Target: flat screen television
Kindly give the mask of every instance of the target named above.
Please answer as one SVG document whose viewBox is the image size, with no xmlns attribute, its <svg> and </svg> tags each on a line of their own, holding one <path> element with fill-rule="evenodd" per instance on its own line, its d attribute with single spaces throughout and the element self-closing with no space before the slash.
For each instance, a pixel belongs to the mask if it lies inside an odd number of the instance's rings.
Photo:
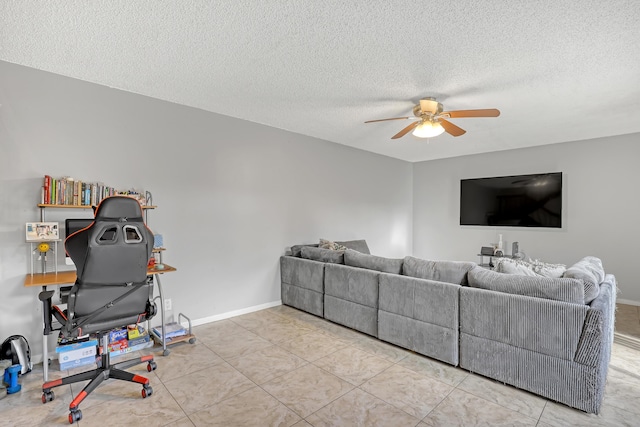
<svg viewBox="0 0 640 427">
<path fill-rule="evenodd" d="M 65 220 L 65 239 L 72 234 L 90 225 L 95 219 L 89 218 L 69 218 Z M 67 254 L 65 257 L 65 263 L 68 265 L 74 265 L 70 257 Z"/>
<path fill-rule="evenodd" d="M 562 228 L 562 172 L 470 179 L 462 179 L 460 186 L 460 225 L 477 226 L 502 226 Z"/>
</svg>

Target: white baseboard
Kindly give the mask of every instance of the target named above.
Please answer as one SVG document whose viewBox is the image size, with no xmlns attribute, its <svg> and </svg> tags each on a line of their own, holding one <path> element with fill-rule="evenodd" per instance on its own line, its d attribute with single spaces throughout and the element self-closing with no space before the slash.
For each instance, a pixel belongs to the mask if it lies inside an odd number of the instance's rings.
<svg viewBox="0 0 640 427">
<path fill-rule="evenodd" d="M 241 309 L 212 316 L 194 320 L 192 320 L 192 326 L 196 326 L 218 321 L 261 310 L 277 306 L 282 305 L 281 300 L 271 302 Z M 184 328 L 188 326 L 188 324 L 183 324 Z"/>
<path fill-rule="evenodd" d="M 616 301 L 616 303 L 626 304 L 627 305 L 640 306 L 640 302 L 631 300 L 617 298 Z"/>
</svg>

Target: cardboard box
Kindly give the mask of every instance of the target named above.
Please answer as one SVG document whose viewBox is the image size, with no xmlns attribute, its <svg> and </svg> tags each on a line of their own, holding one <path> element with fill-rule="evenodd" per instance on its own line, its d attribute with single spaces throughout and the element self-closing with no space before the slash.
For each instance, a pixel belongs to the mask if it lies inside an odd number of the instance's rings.
<svg viewBox="0 0 640 427">
<path fill-rule="evenodd" d="M 93 356 L 89 356 L 84 358 L 72 360 L 64 363 L 60 363 L 60 370 L 65 370 L 70 369 L 95 363 L 97 357 Z"/>
<path fill-rule="evenodd" d="M 108 349 L 110 353 L 113 352 L 126 349 L 128 346 L 128 341 L 126 338 L 115 342 L 110 343 L 108 347 L 110 347 Z"/>
<path fill-rule="evenodd" d="M 95 339 L 87 341 L 59 346 L 56 349 L 61 370 L 64 370 L 76 367 L 94 363 L 96 358 L 98 341 Z"/>
<path fill-rule="evenodd" d="M 109 342 L 111 343 L 125 339 L 126 341 L 127 337 L 127 329 L 125 326 L 125 328 L 113 330 L 109 332 Z"/>
<path fill-rule="evenodd" d="M 150 338 L 148 334 L 146 334 L 134 339 L 130 339 L 128 343 L 129 347 L 131 347 L 135 346 L 139 344 L 146 343 L 150 341 Z"/>
<path fill-rule="evenodd" d="M 134 325 L 128 327 L 127 331 L 128 335 L 128 339 L 131 340 L 139 337 L 145 334 L 146 332 L 144 328 L 140 326 Z"/>
<path fill-rule="evenodd" d="M 85 342 L 75 343 L 57 347 L 56 350 L 58 357 L 60 363 L 65 363 L 96 355 L 98 341 L 94 339 Z"/>
</svg>

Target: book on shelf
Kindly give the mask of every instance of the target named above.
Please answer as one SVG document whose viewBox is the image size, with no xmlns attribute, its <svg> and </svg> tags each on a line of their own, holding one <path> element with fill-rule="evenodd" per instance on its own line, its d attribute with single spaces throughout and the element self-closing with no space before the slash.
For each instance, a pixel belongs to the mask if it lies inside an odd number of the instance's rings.
<svg viewBox="0 0 640 427">
<path fill-rule="evenodd" d="M 172 322 L 165 325 L 165 334 L 167 339 L 173 338 L 185 335 L 187 334 L 187 330 L 180 324 L 176 322 Z M 159 338 L 162 339 L 162 326 L 158 326 L 151 329 L 152 333 Z"/>
<path fill-rule="evenodd" d="M 107 186 L 102 183 L 90 183 L 67 176 L 60 178 L 54 178 L 49 175 L 44 175 L 43 185 L 41 190 L 40 203 L 44 204 L 74 206 L 95 206 L 99 204 L 101 200 L 107 197 L 115 195 L 124 195 L 137 199 L 141 204 L 145 204 L 145 191 L 137 190 L 117 190 L 113 187 Z"/>
</svg>

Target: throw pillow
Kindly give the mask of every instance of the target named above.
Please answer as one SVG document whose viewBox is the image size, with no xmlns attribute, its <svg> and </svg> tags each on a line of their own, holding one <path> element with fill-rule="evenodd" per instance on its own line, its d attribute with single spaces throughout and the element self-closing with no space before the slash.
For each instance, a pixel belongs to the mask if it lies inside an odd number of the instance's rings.
<svg viewBox="0 0 640 427">
<path fill-rule="evenodd" d="M 301 247 L 301 257 L 303 258 L 321 262 L 335 263 L 340 264 L 344 264 L 344 251 L 338 251 L 307 246 Z"/>
<path fill-rule="evenodd" d="M 605 274 L 601 261 L 598 257 L 588 256 L 582 259 L 566 270 L 566 271 L 562 277 L 579 279 L 584 282 L 585 304 L 589 304 L 599 295 L 600 289 L 600 283 L 604 282 Z"/>
<path fill-rule="evenodd" d="M 366 254 L 370 254 L 370 251 L 366 242 L 366 240 L 360 239 L 362 240 L 340 241 L 336 241 L 336 244 L 337 243 L 344 246 L 349 249 L 350 249 Z"/>
<path fill-rule="evenodd" d="M 533 268 L 531 263 L 523 260 L 507 258 L 502 257 L 494 259 L 495 265 L 494 270 L 500 273 L 511 274 L 536 277 L 537 275 Z"/>
<path fill-rule="evenodd" d="M 324 239 L 320 239 L 319 248 L 324 249 L 339 251 L 343 251 L 347 249 L 347 247 L 338 243 Z"/>
<path fill-rule="evenodd" d="M 383 272 L 397 274 L 401 274 L 402 269 L 403 259 L 392 259 L 368 254 L 364 254 L 354 250 L 347 249 L 344 254 L 344 261 L 345 265 L 368 269 Z"/>
<path fill-rule="evenodd" d="M 538 260 L 532 261 L 502 257 L 494 260 L 495 266 L 495 271 L 507 274 L 513 274 L 525 276 L 540 276 L 552 278 L 561 278 L 566 270 L 566 266 L 562 264 L 552 264 L 543 262 Z"/>
<path fill-rule="evenodd" d="M 547 263 L 537 260 L 532 262 L 534 272 L 535 271 L 538 274 L 545 277 L 556 278 L 561 278 L 564 274 L 567 269 L 566 265 L 562 264 L 557 264 Z"/>
</svg>

